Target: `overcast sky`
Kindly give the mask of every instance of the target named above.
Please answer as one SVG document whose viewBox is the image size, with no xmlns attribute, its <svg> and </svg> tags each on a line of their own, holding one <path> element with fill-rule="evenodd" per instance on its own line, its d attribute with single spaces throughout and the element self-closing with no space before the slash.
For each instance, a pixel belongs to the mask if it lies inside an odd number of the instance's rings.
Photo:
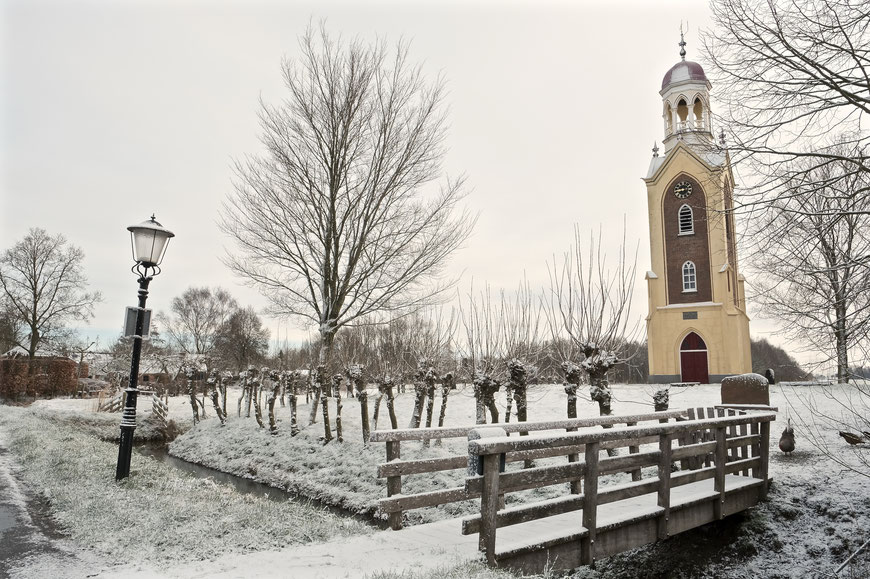
<svg viewBox="0 0 870 579">
<path fill-rule="evenodd" d="M 119 333 L 125 306 L 135 304 L 136 290 L 127 226 L 155 216 L 177 235 L 168 248 L 161 275 L 151 285 L 150 308 L 166 311 L 172 298 L 191 285 L 224 286 L 244 304 L 261 308 L 265 303 L 255 290 L 246 287 L 219 261 L 230 241 L 216 227 L 218 207 L 231 190 L 232 160 L 259 151 L 258 98 L 274 104 L 285 96 L 280 73 L 281 57 L 295 58 L 300 36 L 310 21 L 326 20 L 329 31 L 346 37 L 411 39 L 411 55 L 431 77 L 442 74 L 448 83 L 450 129 L 445 167 L 450 175 L 466 174 L 471 190 L 467 206 L 481 214 L 473 237 L 452 261 L 451 271 L 463 274 L 462 288 L 472 281 L 513 289 L 525 273 L 534 286 L 547 282 L 547 260 L 569 248 L 575 223 L 586 233 L 601 226 L 612 254 L 626 220 L 630 247 L 639 242 L 636 315 L 646 315 L 646 284 L 641 276 L 650 267 L 645 183 L 653 143 L 662 139 L 660 85 L 663 74 L 678 61 L 679 23 L 688 21 L 688 60 L 699 60 L 698 29 L 710 26 L 706 1 L 447 2 L 443 1 L 372 2 L 38 1 L 3 1 L 0 143 L 0 248 L 8 248 L 35 226 L 63 235 L 84 250 L 90 286 L 105 295 L 90 326 L 82 331 L 105 341 Z M 274 338 L 304 339 L 306 330 L 267 319 Z M 753 335 L 763 326 L 753 321 Z"/>
</svg>

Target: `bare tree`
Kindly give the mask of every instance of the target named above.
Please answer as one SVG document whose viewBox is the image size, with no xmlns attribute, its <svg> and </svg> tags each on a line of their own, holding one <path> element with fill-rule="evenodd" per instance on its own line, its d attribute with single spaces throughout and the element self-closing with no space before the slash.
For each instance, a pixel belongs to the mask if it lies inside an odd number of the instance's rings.
<svg viewBox="0 0 870 579">
<path fill-rule="evenodd" d="M 543 350 L 540 338 L 542 315 L 540 297 L 531 291 L 527 281 L 523 280 L 510 299 L 503 291 L 501 297 L 500 327 L 502 351 L 500 357 L 507 370 L 505 422 L 509 422 L 512 409 L 512 401 L 517 403 L 517 421 L 522 422 L 527 421 L 527 391 L 529 382 L 534 379 Z"/>
<path fill-rule="evenodd" d="M 278 107 L 261 103 L 260 118 L 266 153 L 236 163 L 235 193 L 224 204 L 220 227 L 237 243 L 237 252 L 226 260 L 230 267 L 262 292 L 270 302 L 269 312 L 275 316 L 300 318 L 315 323 L 320 334 L 320 362 L 331 376 L 333 344 L 337 330 L 375 313 L 413 310 L 443 297 L 453 283 L 440 278 L 447 259 L 469 236 L 475 219 L 467 213 L 455 211 L 464 194 L 463 179 L 446 181 L 437 193 L 429 194 L 442 170 L 446 125 L 443 103 L 445 90 L 442 79 L 427 84 L 420 68 L 408 63 L 408 45 L 400 42 L 392 53 L 383 42 L 369 47 L 360 41 L 336 42 L 322 26 L 318 32 L 310 28 L 300 41 L 300 58 L 283 63 L 283 77 L 290 96 Z"/>
<path fill-rule="evenodd" d="M 550 277 L 549 299 L 544 304 L 553 345 L 562 359 L 567 385 L 579 385 L 579 366 L 589 377 L 591 398 L 598 403 L 601 416 L 611 414 L 612 393 L 607 378 L 607 371 L 625 358 L 625 347 L 632 339 L 638 328 L 637 320 L 631 317 L 631 305 L 636 269 L 636 256 L 630 263 L 626 255 L 624 238 L 619 247 L 616 266 L 611 270 L 607 268 L 606 257 L 602 252 L 600 231 L 598 241 L 590 235 L 588 254 L 584 263 L 584 247 L 579 231 L 576 227 L 573 249 L 548 266 Z M 568 392 L 570 405 L 572 393 Z"/>
<path fill-rule="evenodd" d="M 375 354 L 371 361 L 371 374 L 379 390 L 379 394 L 375 402 L 372 421 L 373 427 L 377 429 L 381 403 L 385 400 L 388 412 L 391 428 L 398 429 L 398 424 L 395 409 L 395 386 L 404 382 L 411 357 L 411 328 L 406 318 L 399 318 L 377 326 L 369 326 L 365 328 L 370 335 L 370 340 L 374 346 Z"/>
<path fill-rule="evenodd" d="M 852 163 L 805 158 L 793 163 L 801 167 L 787 169 L 782 180 L 783 195 L 773 201 L 752 220 L 756 230 L 751 232 L 755 244 L 753 253 L 755 301 L 762 306 L 762 314 L 781 323 L 789 337 L 836 363 L 838 382 L 849 381 L 849 351 L 865 337 L 870 329 L 870 218 L 870 197 L 859 193 L 870 185 L 870 173 L 854 172 Z"/>
<path fill-rule="evenodd" d="M 174 298 L 170 306 L 171 314 L 162 324 L 167 338 L 181 351 L 187 354 L 205 355 L 207 359 L 213 354 L 218 333 L 234 311 L 238 309 L 237 301 L 223 288 L 190 287 L 180 296 Z"/>
<path fill-rule="evenodd" d="M 25 331 L 19 334 L 13 333 L 9 335 L 33 358 L 41 344 L 51 341 L 63 328 L 66 323 L 75 320 L 88 321 L 93 315 L 93 305 L 101 300 L 100 292 L 89 293 L 85 291 L 87 283 L 82 264 L 85 255 L 80 248 L 69 245 L 63 235 L 50 236 L 43 228 L 31 228 L 25 238 L 0 255 L 0 287 L 3 291 L 8 310 L 14 322 L 20 323 Z"/>
<path fill-rule="evenodd" d="M 5 299 L 0 300 L 0 354 L 6 353 L 22 341 L 21 320 L 14 314 L 11 304 L 5 305 Z"/>
<path fill-rule="evenodd" d="M 219 329 L 215 337 L 215 351 L 225 360 L 232 361 L 239 371 L 261 360 L 266 354 L 268 350 L 269 330 L 262 326 L 262 322 L 252 307 L 238 309 L 232 313 Z"/>
<path fill-rule="evenodd" d="M 493 302 L 491 289 L 488 285 L 477 296 L 472 287 L 467 296 L 467 302 L 464 306 L 460 304 L 460 315 L 465 332 L 464 357 L 467 361 L 468 367 L 474 389 L 476 408 L 476 424 L 486 424 L 486 410 L 489 410 L 492 424 L 499 421 L 499 415 L 494 396 L 501 387 L 505 377 L 500 364 L 503 335 L 501 331 L 498 304 Z"/>
<path fill-rule="evenodd" d="M 779 189 L 784 171 L 792 171 L 796 179 L 835 159 L 848 168 L 843 174 L 870 172 L 866 145 L 870 136 L 866 129 L 870 103 L 870 50 L 870 14 L 865 3 L 852 0 L 718 0 L 710 5 L 715 26 L 704 38 L 704 52 L 712 64 L 713 82 L 717 89 L 717 99 L 725 105 L 721 123 L 731 132 L 730 147 L 735 163 L 747 160 L 754 173 L 753 186 L 743 191 L 739 200 L 745 208 L 767 203 L 786 194 Z M 857 195 L 866 196 L 868 192 L 866 179 Z M 850 148 L 844 150 L 840 145 L 844 134 Z M 793 164 L 797 158 L 806 158 L 808 162 Z"/>
</svg>

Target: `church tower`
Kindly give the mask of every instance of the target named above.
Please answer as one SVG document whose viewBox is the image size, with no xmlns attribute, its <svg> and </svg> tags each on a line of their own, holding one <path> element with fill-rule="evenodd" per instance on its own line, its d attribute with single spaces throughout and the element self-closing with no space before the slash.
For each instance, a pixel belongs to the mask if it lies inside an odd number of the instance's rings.
<svg viewBox="0 0 870 579">
<path fill-rule="evenodd" d="M 700 64 L 685 60 L 685 42 L 681 39 L 681 60 L 665 74 L 661 88 L 664 125 L 663 154 L 655 147 L 646 179 L 650 232 L 651 268 L 647 273 L 649 308 L 647 328 L 650 381 L 654 383 L 691 382 L 716 383 L 726 376 L 751 371 L 749 320 L 746 311 L 743 276 L 739 273 L 733 214 L 733 177 L 728 153 L 724 146 L 724 132 L 717 145 L 712 134 L 709 93 L 711 86 Z"/>
</svg>

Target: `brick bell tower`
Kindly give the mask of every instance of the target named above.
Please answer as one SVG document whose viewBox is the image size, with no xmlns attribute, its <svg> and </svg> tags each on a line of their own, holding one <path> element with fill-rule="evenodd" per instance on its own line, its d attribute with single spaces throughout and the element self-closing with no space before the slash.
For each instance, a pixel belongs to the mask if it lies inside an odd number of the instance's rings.
<svg viewBox="0 0 870 579">
<path fill-rule="evenodd" d="M 665 136 L 663 156 L 655 146 L 646 182 L 650 230 L 651 268 L 647 273 L 649 313 L 646 319 L 650 377 L 651 383 L 691 382 L 716 383 L 726 376 L 751 371 L 749 320 L 746 311 L 743 276 L 739 273 L 733 214 L 733 178 L 729 155 L 724 146 L 724 132 L 717 146 L 712 133 L 709 94 L 711 86 L 700 64 L 685 60 L 685 43 L 681 36 L 681 60 L 665 74 L 661 88 Z"/>
</svg>

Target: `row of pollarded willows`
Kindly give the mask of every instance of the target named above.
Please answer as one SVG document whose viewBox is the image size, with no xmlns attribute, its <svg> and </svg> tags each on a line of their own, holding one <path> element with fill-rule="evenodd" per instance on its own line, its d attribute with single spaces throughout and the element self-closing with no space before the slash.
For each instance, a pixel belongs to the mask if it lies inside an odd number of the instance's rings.
<svg viewBox="0 0 870 579">
<path fill-rule="evenodd" d="M 358 399 L 363 441 L 377 425 L 385 405 L 391 429 L 399 427 L 394 404 L 395 395 L 413 385 L 414 403 L 408 427 L 444 426 L 449 397 L 457 381 L 473 385 L 477 423 L 528 420 L 528 387 L 543 380 L 562 379 L 567 396 L 566 417 L 577 417 L 577 390 L 584 381 L 590 384 L 590 398 L 599 404 L 600 415 L 611 414 L 612 393 L 607 374 L 615 365 L 628 362 L 635 353 L 633 334 L 638 326 L 629 313 L 635 268 L 621 247 L 616 266 L 610 269 L 594 238 L 584 248 L 578 231 L 572 250 L 550 264 L 550 287 L 535 292 L 526 281 L 513 293 L 501 291 L 495 296 L 488 286 L 476 293 L 472 287 L 461 299 L 459 309 L 434 308 L 390 320 L 372 320 L 362 325 L 344 328 L 336 334 L 332 347 L 333 373 L 314 354 L 322 349 L 315 343 L 304 349 L 309 353 L 306 370 L 276 372 L 250 369 L 239 377 L 249 417 L 252 404 L 255 418 L 265 428 L 259 398 L 267 397 L 270 430 L 277 431 L 273 405 L 290 395 L 291 430 L 294 435 L 299 427 L 295 396 L 304 392 L 310 405 L 309 427 L 322 416 L 325 442 L 344 440 L 342 390 Z M 277 364 L 289 364 L 298 352 L 287 351 Z M 377 391 L 372 414 L 369 404 L 369 388 Z M 504 392 L 504 415 L 496 401 L 497 393 Z M 440 406 L 435 405 L 440 392 Z"/>
</svg>

